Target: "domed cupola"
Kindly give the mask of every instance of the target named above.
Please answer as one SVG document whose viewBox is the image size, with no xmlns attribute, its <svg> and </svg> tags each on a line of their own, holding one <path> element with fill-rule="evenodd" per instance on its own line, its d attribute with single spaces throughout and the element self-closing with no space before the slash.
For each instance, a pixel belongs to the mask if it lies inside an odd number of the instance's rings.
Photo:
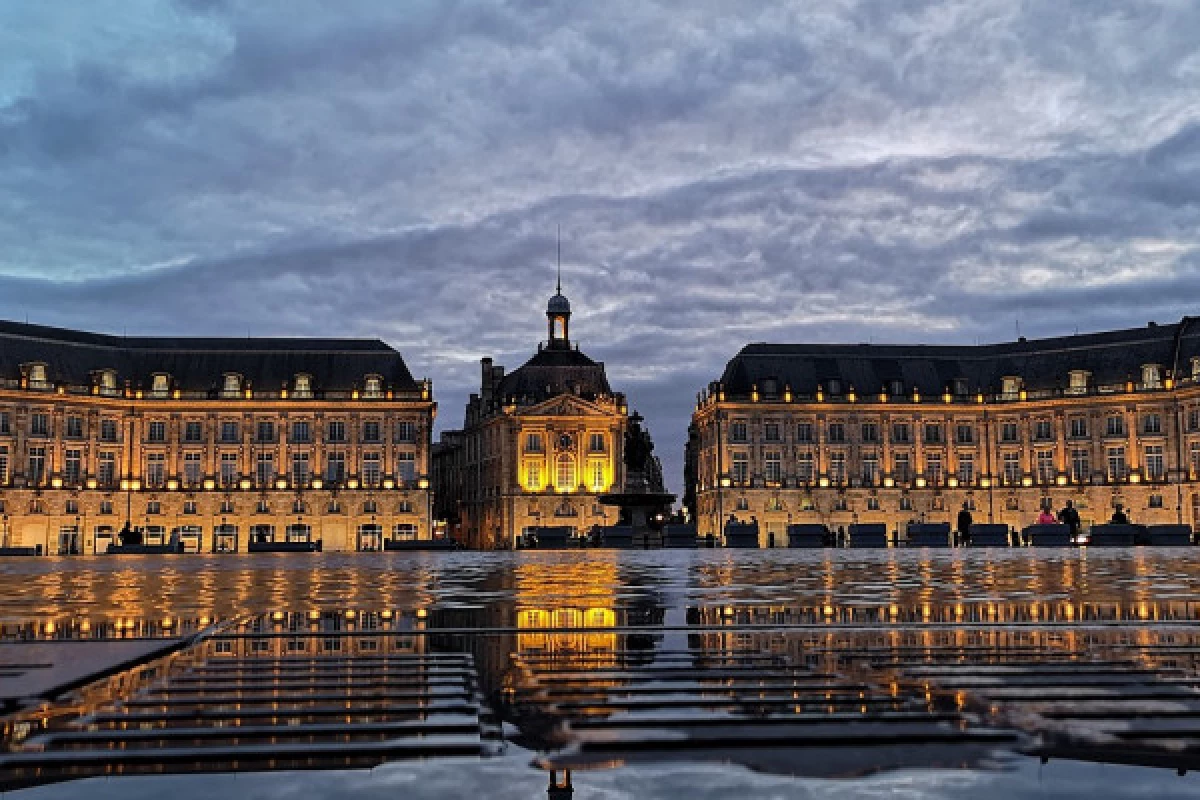
<svg viewBox="0 0 1200 800">
<path fill-rule="evenodd" d="M 556 294 L 549 299 L 546 313 L 548 321 L 548 343 L 550 348 L 569 348 L 569 321 L 571 314 L 569 299 L 561 293 L 561 276 L 556 289 Z"/>
</svg>

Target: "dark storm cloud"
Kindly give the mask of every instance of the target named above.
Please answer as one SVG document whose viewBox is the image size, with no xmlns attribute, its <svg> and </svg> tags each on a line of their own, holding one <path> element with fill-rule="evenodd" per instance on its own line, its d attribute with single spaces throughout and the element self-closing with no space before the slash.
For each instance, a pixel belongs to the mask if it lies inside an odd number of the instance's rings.
<svg viewBox="0 0 1200 800">
<path fill-rule="evenodd" d="M 542 312 L 553 281 L 556 227 L 563 228 L 565 286 L 576 311 L 572 331 L 649 420 L 672 483 L 678 487 L 683 436 L 695 395 L 747 341 L 813 340 L 967 342 L 1115 327 L 1170 320 L 1190 311 L 1200 285 L 1200 50 L 1200 7 L 1193 3 L 952 1 L 747 3 L 559 2 L 254 3 L 121 1 L 78 4 L 13 4 L 0 8 L 0 315 L 112 331 L 380 336 L 403 350 L 415 373 L 435 379 L 443 425 L 456 425 L 484 354 L 518 367 L 544 333 Z"/>
</svg>

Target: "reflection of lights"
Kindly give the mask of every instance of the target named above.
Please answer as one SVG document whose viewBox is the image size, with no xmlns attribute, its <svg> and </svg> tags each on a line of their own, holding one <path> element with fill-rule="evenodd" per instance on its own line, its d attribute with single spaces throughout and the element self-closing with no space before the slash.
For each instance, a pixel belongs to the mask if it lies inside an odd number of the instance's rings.
<svg viewBox="0 0 1200 800">
<path fill-rule="evenodd" d="M 314 621 L 319 620 L 320 616 L 320 612 L 317 610 L 311 610 L 308 614 L 308 618 Z"/>
<path fill-rule="evenodd" d="M 56 626 L 54 622 L 47 622 L 44 626 L 44 633 L 47 635 L 53 635 L 56 631 Z"/>
<path fill-rule="evenodd" d="M 201 616 L 199 620 L 200 627 L 207 627 L 210 623 L 210 618 L 207 616 Z"/>
<path fill-rule="evenodd" d="M 356 610 L 347 610 L 344 615 L 346 619 L 352 619 L 356 618 L 357 614 Z"/>
<path fill-rule="evenodd" d="M 174 620 L 170 618 L 164 618 L 161 622 L 161 627 L 168 630 L 174 628 Z"/>
<path fill-rule="evenodd" d="M 423 608 L 418 608 L 415 613 L 416 618 L 421 619 L 425 619 L 428 615 L 427 609 Z"/>
<path fill-rule="evenodd" d="M 271 617 L 273 621 L 278 623 L 283 621 L 285 616 L 282 611 L 274 611 Z"/>
<path fill-rule="evenodd" d="M 393 613 L 391 610 L 384 609 L 386 610 L 381 611 L 381 619 L 388 620 L 392 619 Z"/>
</svg>

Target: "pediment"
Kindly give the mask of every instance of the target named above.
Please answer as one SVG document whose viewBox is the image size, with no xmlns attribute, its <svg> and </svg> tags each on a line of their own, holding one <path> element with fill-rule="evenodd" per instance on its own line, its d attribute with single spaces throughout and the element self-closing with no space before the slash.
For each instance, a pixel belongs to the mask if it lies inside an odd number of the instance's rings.
<svg viewBox="0 0 1200 800">
<path fill-rule="evenodd" d="M 520 411 L 519 416 L 551 417 L 610 416 L 614 413 L 608 409 L 574 396 L 560 396 Z"/>
</svg>

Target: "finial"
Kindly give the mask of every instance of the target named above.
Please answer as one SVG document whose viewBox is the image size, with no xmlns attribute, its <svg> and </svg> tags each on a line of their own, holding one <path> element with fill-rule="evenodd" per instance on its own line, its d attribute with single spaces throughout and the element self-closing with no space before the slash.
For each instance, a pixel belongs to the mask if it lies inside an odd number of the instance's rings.
<svg viewBox="0 0 1200 800">
<path fill-rule="evenodd" d="M 560 223 L 557 227 L 557 277 L 556 290 L 557 294 L 561 295 L 561 226 Z"/>
</svg>

